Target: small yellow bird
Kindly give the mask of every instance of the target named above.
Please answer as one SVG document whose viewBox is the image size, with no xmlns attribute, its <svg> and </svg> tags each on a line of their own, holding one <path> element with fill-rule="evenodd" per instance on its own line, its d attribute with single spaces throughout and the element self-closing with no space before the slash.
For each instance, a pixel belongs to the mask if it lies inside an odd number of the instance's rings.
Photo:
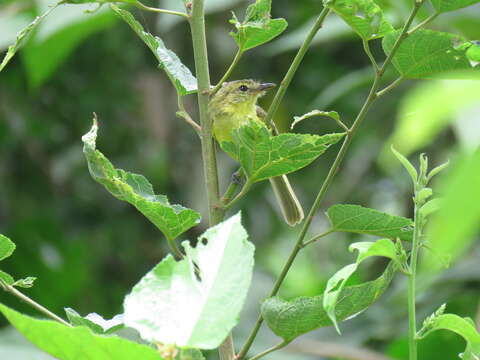
<svg viewBox="0 0 480 360">
<path fill-rule="evenodd" d="M 262 83 L 252 80 L 247 79 L 228 82 L 224 83 L 217 93 L 212 96 L 209 103 L 209 114 L 213 122 L 213 135 L 219 143 L 226 141 L 232 141 L 232 132 L 242 126 L 247 125 L 251 122 L 258 122 L 262 123 L 266 115 L 265 111 L 257 105 L 257 100 L 276 84 L 269 83 Z M 283 176 L 275 177 L 269 179 L 275 194 L 285 220 L 290 226 L 294 226 L 302 221 L 304 217 L 304 212 L 287 178 L 284 174 Z"/>
</svg>

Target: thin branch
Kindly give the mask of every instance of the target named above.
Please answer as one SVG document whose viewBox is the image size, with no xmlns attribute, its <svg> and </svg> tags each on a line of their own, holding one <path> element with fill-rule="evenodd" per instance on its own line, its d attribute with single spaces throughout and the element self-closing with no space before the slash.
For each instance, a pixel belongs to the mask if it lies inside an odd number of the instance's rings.
<svg viewBox="0 0 480 360">
<path fill-rule="evenodd" d="M 354 135 L 365 118 L 370 108 L 377 98 L 376 93 L 379 87 L 381 79 L 387 67 L 391 62 L 401 43 L 405 38 L 408 30 L 424 0 L 416 1 L 414 7 L 405 24 L 390 53 L 381 68 L 377 71 L 368 96 L 364 103 L 346 137 L 324 181 L 304 223 L 298 239 L 273 288 L 269 296 L 275 296 L 283 282 L 295 259 L 303 246 L 303 242 L 315 214 L 319 208 L 322 200 L 337 173 L 344 158 Z M 238 360 L 242 360 L 249 350 L 254 341 L 263 322 L 263 319 L 260 314 L 245 344 L 237 357 Z"/>
<path fill-rule="evenodd" d="M 170 10 L 158 8 L 151 7 L 147 6 L 142 3 L 138 1 L 136 1 L 133 5 L 143 10 L 154 12 L 167 14 L 179 16 L 183 17 L 187 19 L 189 18 L 188 14 L 181 12 Z"/>
<path fill-rule="evenodd" d="M 315 236 L 307 241 L 305 241 L 302 245 L 302 247 L 305 247 L 311 244 L 328 235 L 334 232 L 334 230 L 333 229 L 329 229 L 329 230 L 325 232 Z"/>
<path fill-rule="evenodd" d="M 371 51 L 368 40 L 363 39 L 362 41 L 364 50 L 368 57 L 376 73 L 379 69 L 379 66 L 371 52 Z"/>
<path fill-rule="evenodd" d="M 72 327 L 73 326 L 52 312 L 36 302 L 32 299 L 22 293 L 13 286 L 9 285 L 2 279 L 0 279 L 0 287 L 11 294 L 15 296 L 48 317 L 68 327 Z"/>
<path fill-rule="evenodd" d="M 179 111 L 176 112 L 176 116 L 181 118 L 185 120 L 194 130 L 201 139 L 202 131 L 202 130 L 200 126 L 194 121 L 190 115 L 185 109 L 182 96 L 178 94 L 178 103 Z"/>
<path fill-rule="evenodd" d="M 251 184 L 248 180 L 243 186 L 241 190 L 232 200 L 227 203 L 223 204 L 223 207 L 226 211 L 242 198 L 247 194 L 251 187 L 252 183 Z"/>
<path fill-rule="evenodd" d="M 183 253 L 180 250 L 175 242 L 175 240 L 168 240 L 167 242 L 171 250 L 175 255 L 178 259 L 183 259 L 184 257 Z"/>
<path fill-rule="evenodd" d="M 431 15 L 423 21 L 418 24 L 410 30 L 408 31 L 408 35 L 410 35 L 419 29 L 423 27 L 431 22 L 437 18 L 440 14 L 441 13 L 435 13 Z"/>
<path fill-rule="evenodd" d="M 400 76 L 394 81 L 390 84 L 381 90 L 377 91 L 376 96 L 379 97 L 383 96 L 384 95 L 395 88 L 402 83 L 405 79 L 403 76 Z"/>
<path fill-rule="evenodd" d="M 239 48 L 231 64 L 225 74 L 211 92 L 210 96 L 213 96 L 221 87 L 225 81 L 227 81 L 230 76 L 237 65 L 243 54 L 243 52 Z"/>
<path fill-rule="evenodd" d="M 270 106 L 265 119 L 265 124 L 271 124 L 273 118 L 277 111 L 282 100 L 296 72 L 312 42 L 315 36 L 320 29 L 323 25 L 325 19 L 330 12 L 331 11 L 328 7 L 324 7 L 320 13 L 317 19 L 303 43 L 299 49 L 294 59 L 280 85 Z"/>
<path fill-rule="evenodd" d="M 291 342 L 289 341 L 284 341 L 264 351 L 249 359 L 250 360 L 257 360 L 269 354 L 286 346 Z"/>
<path fill-rule="evenodd" d="M 240 168 L 231 176 L 236 178 L 236 180 L 232 180 L 230 184 L 224 194 L 220 200 L 220 204 L 225 204 L 229 203 L 232 199 L 239 185 L 240 181 L 242 181 L 243 175 L 243 170 Z"/>
</svg>

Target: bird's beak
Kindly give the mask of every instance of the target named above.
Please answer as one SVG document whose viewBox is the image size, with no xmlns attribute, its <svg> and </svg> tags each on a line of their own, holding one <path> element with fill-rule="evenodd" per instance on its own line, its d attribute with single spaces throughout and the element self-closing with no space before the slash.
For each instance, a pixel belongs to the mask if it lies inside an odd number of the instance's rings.
<svg viewBox="0 0 480 360">
<path fill-rule="evenodd" d="M 276 84 L 272 83 L 263 83 L 259 85 L 258 90 L 261 91 L 265 91 L 270 89 L 276 86 Z"/>
</svg>

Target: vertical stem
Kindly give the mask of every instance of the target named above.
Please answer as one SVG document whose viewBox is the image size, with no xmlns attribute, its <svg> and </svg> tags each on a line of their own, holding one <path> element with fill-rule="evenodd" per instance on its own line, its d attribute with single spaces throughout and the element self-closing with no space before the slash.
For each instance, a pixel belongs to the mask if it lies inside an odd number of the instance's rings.
<svg viewBox="0 0 480 360">
<path fill-rule="evenodd" d="M 410 273 L 408 277 L 408 302 L 409 324 L 409 329 L 408 333 L 409 341 L 409 360 L 417 360 L 416 325 L 415 287 L 416 277 L 416 270 L 418 257 L 418 253 L 421 234 L 421 221 L 419 211 L 419 206 L 415 203 L 414 220 L 414 231 L 412 243 L 412 247 L 410 261 Z"/>
<path fill-rule="evenodd" d="M 208 114 L 208 108 L 210 84 L 210 78 L 208 64 L 208 57 L 205 30 L 204 0 L 194 0 L 192 10 L 190 17 L 190 24 L 193 44 L 195 65 L 198 84 L 198 101 L 200 117 L 200 122 L 202 130 L 201 135 L 201 140 L 203 163 L 207 195 L 209 215 L 209 222 L 210 226 L 218 224 L 223 218 L 224 212 L 218 205 L 220 196 L 219 191 L 219 185 L 214 140 L 212 134 L 212 122 Z M 225 341 L 219 348 L 220 360 L 233 360 L 235 356 L 233 344 L 233 340 L 230 333 Z"/>
</svg>

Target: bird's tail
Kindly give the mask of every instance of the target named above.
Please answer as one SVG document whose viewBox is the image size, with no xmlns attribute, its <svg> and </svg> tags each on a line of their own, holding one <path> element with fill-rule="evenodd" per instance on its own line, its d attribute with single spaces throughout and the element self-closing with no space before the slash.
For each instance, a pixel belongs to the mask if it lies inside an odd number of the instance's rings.
<svg viewBox="0 0 480 360">
<path fill-rule="evenodd" d="M 282 213 L 286 222 L 291 226 L 295 226 L 302 221 L 304 217 L 304 213 L 299 201 L 296 196 L 288 179 L 284 174 L 283 176 L 275 177 L 269 179 L 274 191 L 277 200 L 280 205 Z"/>
</svg>

